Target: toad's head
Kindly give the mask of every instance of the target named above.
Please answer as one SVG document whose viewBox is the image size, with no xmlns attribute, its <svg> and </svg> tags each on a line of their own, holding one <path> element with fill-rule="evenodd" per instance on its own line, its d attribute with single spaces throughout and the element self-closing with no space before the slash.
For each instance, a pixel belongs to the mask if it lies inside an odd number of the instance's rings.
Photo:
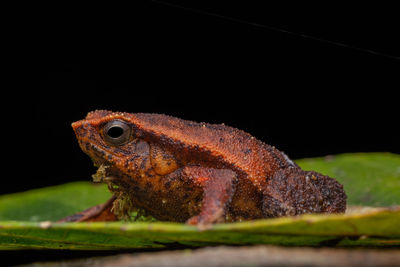
<svg viewBox="0 0 400 267">
<path fill-rule="evenodd" d="M 72 126 L 74 130 L 81 149 L 90 157 L 97 166 L 104 164 L 111 165 L 118 165 L 123 161 L 131 157 L 135 150 L 137 142 L 135 137 L 132 123 L 130 121 L 131 114 L 100 110 L 98 111 L 90 112 L 85 119 L 72 123 Z"/>
</svg>

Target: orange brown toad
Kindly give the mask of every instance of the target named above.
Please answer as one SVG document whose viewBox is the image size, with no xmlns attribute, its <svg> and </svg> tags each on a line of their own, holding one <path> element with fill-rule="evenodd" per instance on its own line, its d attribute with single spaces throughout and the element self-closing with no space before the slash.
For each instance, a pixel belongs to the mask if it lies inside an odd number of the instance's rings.
<svg viewBox="0 0 400 267">
<path fill-rule="evenodd" d="M 246 132 L 220 124 L 197 123 L 165 115 L 139 113 L 135 114 L 99 110 L 89 113 L 85 119 L 72 124 L 81 149 L 87 154 L 99 168 L 95 178 L 106 182 L 114 195 L 108 202 L 64 219 L 64 221 L 80 221 L 117 220 L 136 209 L 144 212 L 159 220 L 185 222 L 191 224 L 206 225 L 211 223 L 236 221 L 311 213 L 340 213 L 346 210 L 346 195 L 341 184 L 334 179 L 313 171 L 304 171 L 279 150 L 256 139 Z"/>
</svg>

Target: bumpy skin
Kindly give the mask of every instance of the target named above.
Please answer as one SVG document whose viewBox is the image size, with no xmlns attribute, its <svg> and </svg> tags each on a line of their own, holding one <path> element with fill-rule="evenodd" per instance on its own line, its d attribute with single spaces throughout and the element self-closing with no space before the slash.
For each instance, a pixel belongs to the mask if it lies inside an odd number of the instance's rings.
<svg viewBox="0 0 400 267">
<path fill-rule="evenodd" d="M 134 206 L 160 220 L 187 222 L 193 224 L 208 224 L 218 222 L 245 220 L 268 217 L 273 217 L 306 213 L 338 213 L 346 211 L 346 196 L 342 186 L 334 179 L 315 172 L 302 170 L 283 153 L 275 148 L 260 141 L 245 132 L 228 126 L 193 122 L 158 114 L 133 114 L 101 110 L 88 113 L 86 119 L 73 123 L 73 127 L 82 150 L 89 155 L 97 166 L 103 166 L 104 175 L 115 195 L 116 202 L 131 207 L 121 209 L 128 211 Z M 116 144 L 108 135 L 107 130 L 114 122 L 125 125 L 127 135 L 124 142 Z M 110 219 L 110 205 L 104 205 L 104 209 L 94 214 L 85 214 L 84 221 Z M 99 216 L 102 212 L 107 215 Z"/>
</svg>

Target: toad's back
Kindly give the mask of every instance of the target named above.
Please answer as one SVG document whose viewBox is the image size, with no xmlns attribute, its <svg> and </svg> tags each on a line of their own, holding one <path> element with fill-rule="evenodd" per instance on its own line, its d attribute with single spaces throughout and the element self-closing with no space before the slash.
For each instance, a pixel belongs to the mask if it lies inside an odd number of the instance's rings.
<svg viewBox="0 0 400 267">
<path fill-rule="evenodd" d="M 260 141 L 243 131 L 221 124 L 216 124 L 198 123 L 160 114 L 151 114 L 139 113 L 137 114 L 130 114 L 130 120 L 135 126 L 136 133 L 146 139 L 152 139 L 152 142 L 157 142 L 174 150 L 176 155 L 186 161 L 191 157 L 192 160 L 202 158 L 207 161 L 212 162 L 217 162 L 236 170 L 250 179 L 254 185 L 261 189 L 267 179 L 270 177 L 279 169 L 285 168 L 294 164 L 280 151 Z"/>
</svg>

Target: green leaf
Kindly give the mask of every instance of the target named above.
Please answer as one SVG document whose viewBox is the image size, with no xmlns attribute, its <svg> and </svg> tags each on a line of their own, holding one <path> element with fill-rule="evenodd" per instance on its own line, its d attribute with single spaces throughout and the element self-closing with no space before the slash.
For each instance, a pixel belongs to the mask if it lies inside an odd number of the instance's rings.
<svg viewBox="0 0 400 267">
<path fill-rule="evenodd" d="M 75 182 L 62 185 L 32 190 L 25 192 L 12 194 L 8 195 L 0 196 L 0 221 L 7 220 L 28 221 L 32 221 L 36 222 L 49 220 L 54 221 L 83 210 L 95 205 L 105 202 L 111 195 L 106 186 L 102 184 L 95 184 L 88 182 Z"/>
<path fill-rule="evenodd" d="M 257 244 L 302 245 L 314 246 L 323 245 L 348 246 L 400 246 L 400 229 L 398 225 L 400 218 L 400 202 L 400 156 L 387 153 L 365 153 L 361 154 L 346 154 L 321 158 L 297 160 L 297 163 L 305 169 L 312 169 L 334 177 L 344 184 L 349 204 L 358 206 L 351 206 L 346 213 L 341 215 L 310 215 L 214 225 L 209 229 L 202 229 L 184 224 L 163 222 L 54 223 L 50 222 L 83 210 L 94 205 L 105 202 L 111 195 L 104 185 L 94 185 L 89 182 L 78 182 L 8 195 L 0 196 L 0 249 L 21 249 L 44 248 L 49 249 L 102 250 L 136 248 L 160 248 L 179 245 L 202 246 L 214 244 L 230 244 L 234 245 Z M 361 206 L 393 206 L 384 208 L 370 208 Z"/>
<path fill-rule="evenodd" d="M 348 204 L 353 205 L 376 206 L 376 207 L 383 206 L 400 205 L 400 155 L 388 153 L 355 153 L 353 154 L 345 154 L 334 156 L 329 156 L 322 158 L 316 158 L 304 159 L 296 161 L 304 170 L 314 170 L 333 177 L 343 184 L 348 197 Z"/>
</svg>

